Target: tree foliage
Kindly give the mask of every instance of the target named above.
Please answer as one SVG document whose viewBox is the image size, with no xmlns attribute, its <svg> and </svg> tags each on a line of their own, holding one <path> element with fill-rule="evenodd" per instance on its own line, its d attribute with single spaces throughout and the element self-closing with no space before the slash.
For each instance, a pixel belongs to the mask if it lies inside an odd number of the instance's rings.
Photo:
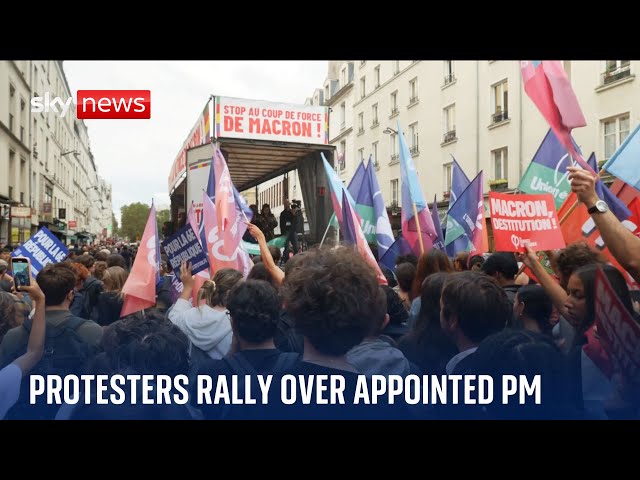
<svg viewBox="0 0 640 480">
<path fill-rule="evenodd" d="M 149 216 L 150 206 L 139 202 L 132 203 L 132 204 L 121 206 L 121 220 L 122 224 L 119 230 L 119 235 L 122 237 L 127 237 L 132 242 L 141 239 Z"/>
</svg>

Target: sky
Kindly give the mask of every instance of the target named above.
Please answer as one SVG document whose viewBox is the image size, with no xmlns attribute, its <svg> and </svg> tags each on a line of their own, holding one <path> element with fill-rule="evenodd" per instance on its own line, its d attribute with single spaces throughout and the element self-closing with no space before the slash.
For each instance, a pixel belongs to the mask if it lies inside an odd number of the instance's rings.
<svg viewBox="0 0 640 480">
<path fill-rule="evenodd" d="M 168 177 L 171 166 L 187 136 L 201 114 L 210 95 L 216 95 L 288 103 L 303 104 L 306 98 L 311 97 L 316 88 L 321 88 L 327 75 L 328 61 L 64 61 L 63 66 L 74 100 L 79 89 L 132 90 L 151 90 L 151 120 L 86 120 L 91 148 L 99 175 L 112 184 L 112 204 L 115 216 L 120 223 L 120 207 L 129 203 L 140 202 L 150 204 L 153 197 L 158 208 L 169 208 Z"/>
</svg>

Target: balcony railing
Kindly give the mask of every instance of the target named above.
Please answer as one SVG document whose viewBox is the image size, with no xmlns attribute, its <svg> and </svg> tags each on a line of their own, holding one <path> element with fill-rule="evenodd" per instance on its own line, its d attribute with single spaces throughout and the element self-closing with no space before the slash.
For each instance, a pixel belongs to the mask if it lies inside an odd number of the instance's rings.
<svg viewBox="0 0 640 480">
<path fill-rule="evenodd" d="M 399 154 L 396 153 L 391 155 L 391 159 L 390 164 L 394 164 L 399 162 Z"/>
<path fill-rule="evenodd" d="M 379 120 L 376 118 L 374 118 L 372 123 L 372 127 L 375 127 L 379 125 Z"/>
<path fill-rule="evenodd" d="M 444 85 L 447 85 L 454 82 L 456 79 L 455 75 L 453 73 L 444 76 Z"/>
<path fill-rule="evenodd" d="M 609 84 L 630 76 L 631 74 L 630 69 L 630 65 L 628 64 L 618 68 L 604 72 L 602 75 L 602 84 L 607 85 Z"/>
<path fill-rule="evenodd" d="M 409 101 L 409 106 L 410 106 L 418 102 L 419 99 L 417 95 L 412 97 L 411 97 Z"/>
<path fill-rule="evenodd" d="M 390 117 L 391 116 L 398 115 L 399 111 L 398 107 L 395 107 L 391 109 Z"/>
<path fill-rule="evenodd" d="M 359 127 L 358 132 L 358 134 L 362 134 L 364 133 L 364 129 L 361 125 L 361 127 Z"/>
<path fill-rule="evenodd" d="M 456 135 L 456 131 L 454 128 L 453 130 L 446 132 L 443 137 L 443 143 L 447 143 L 453 141 L 457 139 Z"/>
<path fill-rule="evenodd" d="M 503 110 L 505 111 L 499 111 L 495 112 L 492 116 L 492 122 L 493 124 L 498 123 L 504 121 L 508 119 L 508 110 Z"/>
<path fill-rule="evenodd" d="M 411 155 L 414 156 L 419 154 L 419 149 L 418 145 L 414 145 L 412 146 L 411 146 L 409 150 L 410 150 Z"/>
</svg>

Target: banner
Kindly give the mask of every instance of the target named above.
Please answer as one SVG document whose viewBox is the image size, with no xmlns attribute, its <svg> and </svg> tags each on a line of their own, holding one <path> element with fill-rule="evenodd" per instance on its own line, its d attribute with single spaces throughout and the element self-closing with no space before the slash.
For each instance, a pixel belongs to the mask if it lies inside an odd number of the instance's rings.
<svg viewBox="0 0 640 480">
<path fill-rule="evenodd" d="M 495 246 L 496 251 L 524 252 L 526 242 L 535 250 L 547 250 L 560 249 L 566 246 L 558 220 L 553 196 L 549 194 L 530 195 L 526 194 L 505 194 L 490 192 L 489 197 L 490 211 L 494 234 Z"/>
<path fill-rule="evenodd" d="M 324 145 L 328 145 L 328 107 L 279 103 L 226 97 L 216 97 L 215 110 L 215 138 L 246 138 L 251 139 Z"/>
<path fill-rule="evenodd" d="M 241 247 L 248 253 L 251 255 L 260 255 L 260 246 L 256 243 L 247 242 L 243 240 L 241 243 Z M 286 247 L 286 241 L 288 237 L 285 235 L 279 236 L 267 242 L 267 245 L 276 247 L 281 250 Z"/>
<path fill-rule="evenodd" d="M 67 248 L 45 227 L 43 227 L 20 247 L 16 249 L 11 253 L 11 257 L 25 257 L 29 259 L 31 264 L 31 271 L 34 278 L 48 263 L 58 263 L 65 259 L 68 254 Z"/>
<path fill-rule="evenodd" d="M 172 269 L 178 276 L 182 262 L 192 263 L 192 275 L 209 268 L 209 263 L 205 253 L 191 225 L 188 222 L 184 227 L 179 230 L 174 235 L 162 242 L 162 246 L 167 256 Z"/>
<path fill-rule="evenodd" d="M 600 342 L 612 360 L 615 370 L 623 375 L 628 382 L 636 386 L 640 386 L 640 350 L 638 346 L 640 342 L 640 327 L 628 311 L 613 289 L 602 269 L 597 269 L 594 288 L 595 294 L 595 319 L 598 337 Z"/>
</svg>

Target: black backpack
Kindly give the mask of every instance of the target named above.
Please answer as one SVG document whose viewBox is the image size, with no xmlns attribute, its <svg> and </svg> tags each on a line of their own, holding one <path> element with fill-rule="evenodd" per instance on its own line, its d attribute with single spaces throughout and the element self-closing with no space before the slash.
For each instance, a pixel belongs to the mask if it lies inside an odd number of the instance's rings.
<svg viewBox="0 0 640 480">
<path fill-rule="evenodd" d="M 80 375 L 91 357 L 91 346 L 78 334 L 77 330 L 86 320 L 69 314 L 66 320 L 58 327 L 46 326 L 45 342 L 43 357 L 31 371 L 29 375 L 42 375 L 45 379 L 49 375 L 56 375 L 62 379 L 67 375 L 73 374 Z M 48 405 L 46 401 L 46 395 L 37 396 L 37 403 L 33 405 L 29 404 L 30 379 L 26 378 L 22 380 L 20 396 L 18 401 L 8 414 L 8 418 L 17 419 L 53 419 L 60 405 L 56 404 Z M 32 319 L 28 318 L 23 324 L 23 328 L 30 334 L 32 326 Z M 26 345 L 18 355 L 19 356 L 26 352 Z"/>
</svg>

